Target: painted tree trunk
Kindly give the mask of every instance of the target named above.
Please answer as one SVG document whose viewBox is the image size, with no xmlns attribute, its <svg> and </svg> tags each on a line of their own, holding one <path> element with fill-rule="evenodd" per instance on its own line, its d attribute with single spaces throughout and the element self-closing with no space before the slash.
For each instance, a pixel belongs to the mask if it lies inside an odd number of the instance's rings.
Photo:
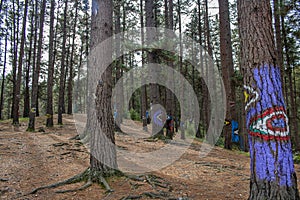
<svg viewBox="0 0 300 200">
<path fill-rule="evenodd" d="M 246 103 L 246 123 L 249 139 L 249 145 L 251 164 L 250 194 L 249 199 L 299 199 L 299 194 L 297 188 L 297 181 L 293 161 L 288 118 L 286 112 L 286 108 L 283 96 L 280 69 L 276 63 L 276 54 L 272 26 L 270 1 L 266 0 L 255 0 L 251 1 L 245 0 L 238 1 L 239 23 L 241 41 L 242 69 L 244 72 L 244 84 Z"/>
</svg>

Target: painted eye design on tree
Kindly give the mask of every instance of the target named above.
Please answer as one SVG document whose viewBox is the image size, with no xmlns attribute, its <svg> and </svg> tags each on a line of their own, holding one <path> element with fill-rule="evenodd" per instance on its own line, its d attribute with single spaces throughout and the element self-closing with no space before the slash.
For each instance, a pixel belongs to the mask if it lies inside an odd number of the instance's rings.
<svg viewBox="0 0 300 200">
<path fill-rule="evenodd" d="M 263 113 L 263 114 L 256 116 L 251 119 L 249 129 L 250 135 L 255 136 L 261 137 L 263 139 L 267 140 L 271 139 L 284 140 L 288 140 L 289 138 L 289 133 L 288 118 L 285 112 L 285 111 L 284 107 L 275 107 L 267 109 Z"/>
</svg>

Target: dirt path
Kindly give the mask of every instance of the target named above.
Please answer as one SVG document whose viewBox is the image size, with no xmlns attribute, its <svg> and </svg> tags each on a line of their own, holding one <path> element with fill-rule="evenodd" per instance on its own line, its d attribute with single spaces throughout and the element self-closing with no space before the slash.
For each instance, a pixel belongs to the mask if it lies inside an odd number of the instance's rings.
<svg viewBox="0 0 300 200">
<path fill-rule="evenodd" d="M 84 191 L 61 194 L 54 193 L 58 190 L 75 188 L 79 187 L 82 183 L 61 187 L 57 189 L 48 189 L 40 191 L 32 195 L 23 195 L 37 187 L 57 182 L 73 176 L 85 170 L 89 163 L 89 155 L 87 150 L 80 142 L 68 139 L 76 135 L 76 131 L 72 116 L 65 116 L 63 126 L 56 126 L 51 129 L 44 128 L 45 118 L 38 118 L 38 130 L 41 126 L 45 132 L 26 133 L 26 121 L 18 130 L 13 128 L 8 121 L 0 123 L 0 199 L 70 199 L 95 199 L 118 200 L 131 196 L 132 198 L 142 196 L 138 199 L 152 199 L 157 194 L 162 195 L 156 199 L 191 199 L 195 200 L 216 199 L 247 199 L 249 190 L 249 157 L 242 153 L 224 150 L 216 147 L 204 158 L 199 157 L 200 142 L 194 141 L 179 159 L 158 171 L 144 174 L 143 181 L 139 181 L 126 178 L 112 178 L 108 180 L 115 192 L 107 195 L 100 185 L 94 185 Z M 159 150 L 167 145 L 177 149 L 186 147 L 184 142 L 176 139 L 172 144 L 159 141 L 151 141 L 145 140 L 149 133 L 143 132 L 139 123 L 127 123 L 121 128 L 128 134 L 116 134 L 117 148 L 129 152 L 145 153 Z M 138 163 L 138 159 L 133 157 L 130 161 L 122 162 L 120 157 L 120 168 L 130 168 L 132 163 Z M 300 177 L 300 167 L 296 165 L 297 176 Z M 174 155 L 178 151 L 171 151 L 170 156 Z M 138 165 L 134 167 L 142 167 Z"/>
</svg>

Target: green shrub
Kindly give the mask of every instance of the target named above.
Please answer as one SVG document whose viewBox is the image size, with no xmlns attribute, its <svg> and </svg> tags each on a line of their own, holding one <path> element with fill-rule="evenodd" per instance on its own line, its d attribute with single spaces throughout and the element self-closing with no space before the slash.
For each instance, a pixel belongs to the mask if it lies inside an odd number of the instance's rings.
<svg viewBox="0 0 300 200">
<path fill-rule="evenodd" d="M 136 121 L 140 121 L 140 117 L 139 113 L 135 110 L 134 109 L 130 109 L 129 113 L 130 111 L 130 117 L 131 119 Z"/>
<path fill-rule="evenodd" d="M 194 123 L 187 122 L 186 125 L 187 125 L 186 128 L 185 132 L 187 136 L 194 138 L 196 134 Z"/>
<path fill-rule="evenodd" d="M 299 153 L 295 153 L 293 157 L 293 158 L 295 164 L 300 164 L 300 154 Z"/>
</svg>

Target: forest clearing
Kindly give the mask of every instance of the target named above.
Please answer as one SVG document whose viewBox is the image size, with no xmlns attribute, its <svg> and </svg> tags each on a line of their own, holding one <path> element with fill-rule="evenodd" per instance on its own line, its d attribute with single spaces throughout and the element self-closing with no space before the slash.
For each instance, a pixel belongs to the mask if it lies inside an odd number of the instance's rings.
<svg viewBox="0 0 300 200">
<path fill-rule="evenodd" d="M 300 76 L 300 0 L 90 0 L 0 0 L 0 199 L 104 199 L 119 200 L 142 199 L 181 200 L 228 199 L 269 200 L 300 200 L 299 190 L 300 136 L 299 130 L 300 112 L 299 100 Z"/>
<path fill-rule="evenodd" d="M 64 199 L 68 200 L 95 199 L 111 200 L 118 199 L 126 199 L 126 197 L 136 197 L 136 199 L 151 199 L 146 193 L 158 194 L 162 191 L 165 198 L 159 197 L 155 199 L 195 199 L 207 199 L 211 200 L 226 199 L 247 199 L 249 191 L 249 163 L 250 159 L 248 155 L 239 151 L 230 151 L 216 146 L 211 153 L 206 157 L 200 159 L 199 154 L 200 141 L 194 141 L 190 147 L 180 159 L 169 166 L 158 171 L 145 174 L 140 174 L 146 176 L 157 176 L 167 188 L 157 186 L 154 187 L 146 181 L 135 181 L 124 177 L 108 179 L 108 182 L 115 191 L 110 194 L 105 194 L 105 189 L 98 185 L 94 185 L 85 190 L 63 194 L 55 193 L 56 191 L 70 189 L 78 187 L 81 183 L 74 184 L 54 189 L 47 189 L 40 191 L 35 194 L 22 196 L 37 187 L 57 182 L 73 176 L 85 170 L 89 164 L 89 154 L 85 147 L 78 141 L 69 139 L 77 134 L 72 116 L 64 115 L 64 125 L 55 127 L 50 129 L 45 128 L 45 132 L 26 132 L 26 121 L 21 122 L 20 130 L 15 130 L 10 121 L 1 124 L 0 148 L 1 152 L 0 163 L 0 189 L 1 199 L 38 199 L 42 200 L 47 199 Z M 148 142 L 143 139 L 136 141 L 134 137 L 130 137 L 130 135 L 116 134 L 117 146 L 124 148 L 129 148 L 133 151 L 138 151 L 146 148 L 152 150 L 160 147 L 165 144 L 162 141 Z M 140 131 L 141 126 L 131 127 L 124 125 L 123 129 L 132 133 Z M 41 117 L 37 119 L 37 127 L 44 127 L 45 118 Z M 300 166 L 296 165 L 296 170 L 298 177 L 300 173 Z"/>
</svg>

